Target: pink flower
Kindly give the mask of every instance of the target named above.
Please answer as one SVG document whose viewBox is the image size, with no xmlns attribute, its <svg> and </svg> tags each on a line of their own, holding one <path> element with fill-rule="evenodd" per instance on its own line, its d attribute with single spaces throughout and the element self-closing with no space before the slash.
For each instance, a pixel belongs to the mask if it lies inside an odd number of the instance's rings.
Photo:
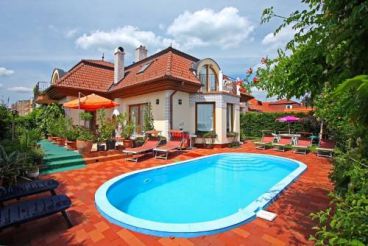
<svg viewBox="0 0 368 246">
<path fill-rule="evenodd" d="M 263 64 L 267 64 L 268 62 L 268 58 L 266 57 L 262 57 L 261 60 L 262 65 Z"/>
<path fill-rule="evenodd" d="M 255 84 L 259 82 L 260 81 L 258 77 L 254 77 L 253 79 L 253 83 L 255 83 Z"/>
</svg>

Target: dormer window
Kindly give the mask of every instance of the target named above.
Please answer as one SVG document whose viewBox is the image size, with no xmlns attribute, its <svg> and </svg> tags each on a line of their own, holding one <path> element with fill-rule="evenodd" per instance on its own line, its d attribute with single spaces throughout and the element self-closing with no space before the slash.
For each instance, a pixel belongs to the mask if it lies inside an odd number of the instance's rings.
<svg viewBox="0 0 368 246">
<path fill-rule="evenodd" d="M 215 71 L 212 67 L 211 65 L 203 65 L 200 70 L 199 77 L 202 86 L 201 89 L 202 92 L 206 92 L 217 91 L 218 87 L 218 80 L 217 75 Z"/>
<path fill-rule="evenodd" d="M 292 109 L 292 105 L 291 104 L 287 104 L 286 107 L 286 109 Z"/>
</svg>

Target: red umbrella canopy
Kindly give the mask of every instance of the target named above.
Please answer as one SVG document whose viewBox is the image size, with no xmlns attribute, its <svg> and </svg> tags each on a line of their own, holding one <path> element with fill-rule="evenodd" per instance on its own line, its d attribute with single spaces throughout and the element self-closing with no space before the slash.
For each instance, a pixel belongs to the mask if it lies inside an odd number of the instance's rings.
<svg viewBox="0 0 368 246">
<path fill-rule="evenodd" d="M 108 108 L 112 108 L 118 106 L 119 104 L 111 100 L 95 94 L 94 93 L 87 96 L 72 100 L 63 104 L 64 107 L 68 108 L 77 109 L 81 109 L 89 111 L 94 111 L 99 109 Z"/>
<path fill-rule="evenodd" d="M 277 119 L 277 121 L 282 122 L 290 123 L 292 122 L 296 122 L 300 120 L 300 118 L 290 115 L 291 116 L 285 116 Z"/>
</svg>

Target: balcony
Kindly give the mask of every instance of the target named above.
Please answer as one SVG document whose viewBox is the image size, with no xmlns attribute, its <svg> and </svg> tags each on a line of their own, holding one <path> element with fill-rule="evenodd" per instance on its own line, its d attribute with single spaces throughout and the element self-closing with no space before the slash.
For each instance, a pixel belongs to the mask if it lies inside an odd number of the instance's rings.
<svg viewBox="0 0 368 246">
<path fill-rule="evenodd" d="M 50 87 L 51 84 L 48 82 L 40 81 L 35 85 L 34 90 L 34 101 L 38 104 L 50 104 L 54 102 L 54 100 L 50 99 L 48 95 L 44 92 Z"/>
</svg>

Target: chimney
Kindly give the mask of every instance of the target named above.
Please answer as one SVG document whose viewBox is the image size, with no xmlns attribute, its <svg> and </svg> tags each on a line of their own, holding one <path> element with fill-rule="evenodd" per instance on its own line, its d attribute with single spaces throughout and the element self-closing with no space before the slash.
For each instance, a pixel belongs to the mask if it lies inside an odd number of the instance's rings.
<svg viewBox="0 0 368 246">
<path fill-rule="evenodd" d="M 114 84 L 117 84 L 124 76 L 124 54 L 125 56 L 124 49 L 121 47 L 119 47 L 115 49 L 114 54 Z"/>
<path fill-rule="evenodd" d="M 138 62 L 146 58 L 147 56 L 147 50 L 145 46 L 140 45 L 137 49 L 136 47 L 135 58 L 135 62 Z"/>
</svg>

